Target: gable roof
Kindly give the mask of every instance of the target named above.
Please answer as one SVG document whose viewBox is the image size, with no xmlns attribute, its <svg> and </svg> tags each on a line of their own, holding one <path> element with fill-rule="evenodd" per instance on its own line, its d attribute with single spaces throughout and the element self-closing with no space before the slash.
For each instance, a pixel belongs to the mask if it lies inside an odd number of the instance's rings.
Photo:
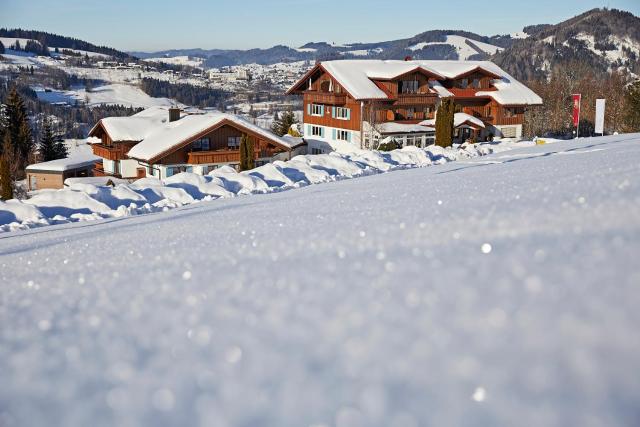
<svg viewBox="0 0 640 427">
<path fill-rule="evenodd" d="M 153 162 L 166 155 L 171 153 L 194 140 L 219 127 L 227 124 L 253 134 L 258 135 L 268 141 L 288 149 L 292 148 L 290 142 L 237 116 L 225 113 L 213 112 L 212 113 L 188 115 L 176 121 L 158 124 L 146 132 L 145 137 L 128 152 L 128 157 L 140 160 Z"/>
<path fill-rule="evenodd" d="M 454 113 L 454 128 L 457 128 L 461 126 L 465 125 L 478 128 L 486 128 L 485 124 L 480 119 L 465 113 Z M 425 126 L 435 126 L 436 119 L 430 119 L 422 121 L 418 125 Z"/>
<path fill-rule="evenodd" d="M 141 141 L 147 137 L 156 128 L 164 123 L 168 122 L 168 108 L 164 107 L 151 107 L 129 117 L 108 117 L 100 120 L 89 132 L 89 136 L 94 136 L 101 127 L 114 142 L 131 141 L 136 142 Z"/>
<path fill-rule="evenodd" d="M 365 60 L 337 60 L 319 63 L 286 93 L 292 93 L 300 88 L 304 82 L 316 71 L 321 68 L 328 73 L 356 100 L 383 99 L 388 99 L 387 94 L 375 84 L 374 79 L 389 80 L 418 69 L 435 76 L 440 79 L 454 79 L 476 71 L 495 77 L 494 85 L 497 90 L 477 92 L 476 96 L 491 97 L 497 102 L 504 105 L 537 105 L 542 104 L 542 99 L 528 88 L 490 61 L 451 61 L 439 60 L 435 61 Z M 440 96 L 450 96 L 443 91 L 437 90 Z"/>
</svg>

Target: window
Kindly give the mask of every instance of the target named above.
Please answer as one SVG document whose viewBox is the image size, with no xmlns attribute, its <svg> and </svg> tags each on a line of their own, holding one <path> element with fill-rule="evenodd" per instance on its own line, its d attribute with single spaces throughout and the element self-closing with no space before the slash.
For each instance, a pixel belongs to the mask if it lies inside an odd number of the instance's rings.
<svg viewBox="0 0 640 427">
<path fill-rule="evenodd" d="M 415 108 L 407 108 L 406 112 L 406 116 L 408 120 L 410 120 L 414 119 Z"/>
<path fill-rule="evenodd" d="M 228 144 L 227 142 L 228 149 L 233 149 L 231 150 L 238 149 L 239 149 L 241 140 L 241 137 L 239 136 L 230 136 L 232 137 L 228 137 Z"/>
<path fill-rule="evenodd" d="M 310 104 L 310 115 L 315 116 L 323 116 L 324 114 L 324 106 L 319 104 Z"/>
<path fill-rule="evenodd" d="M 504 108 L 504 116 L 508 118 L 511 118 L 516 116 L 517 112 L 516 108 L 508 107 L 509 108 Z"/>
<path fill-rule="evenodd" d="M 323 136 L 322 127 L 318 126 L 311 126 L 311 135 L 314 136 L 318 136 L 322 137 Z"/>
<path fill-rule="evenodd" d="M 425 119 L 429 117 L 432 112 L 432 107 L 428 106 L 426 107 L 424 107 L 423 111 L 424 117 Z"/>
<path fill-rule="evenodd" d="M 345 120 L 349 120 L 350 118 L 350 109 L 348 108 L 340 107 L 336 107 L 335 110 L 335 117 L 338 119 Z"/>
<path fill-rule="evenodd" d="M 311 150 L 311 154 L 316 155 L 321 154 L 324 152 L 320 149 L 316 148 L 312 148 Z"/>
<path fill-rule="evenodd" d="M 350 132 L 349 132 L 345 130 L 337 129 L 336 132 L 336 139 L 338 140 L 345 141 L 349 141 L 350 139 Z"/>
<path fill-rule="evenodd" d="M 466 79 L 462 79 L 458 80 L 458 87 L 464 89 L 468 88 L 469 84 L 469 80 L 465 78 Z"/>
<path fill-rule="evenodd" d="M 400 84 L 399 92 L 402 93 L 418 93 L 419 83 L 416 79 L 412 81 L 401 81 Z"/>
<path fill-rule="evenodd" d="M 473 88 L 478 89 L 482 88 L 481 87 L 481 82 L 479 78 L 474 78 L 473 81 L 472 86 L 473 84 Z"/>
<path fill-rule="evenodd" d="M 208 151 L 210 147 L 210 142 L 209 138 L 200 138 L 192 143 L 192 151 Z"/>
</svg>

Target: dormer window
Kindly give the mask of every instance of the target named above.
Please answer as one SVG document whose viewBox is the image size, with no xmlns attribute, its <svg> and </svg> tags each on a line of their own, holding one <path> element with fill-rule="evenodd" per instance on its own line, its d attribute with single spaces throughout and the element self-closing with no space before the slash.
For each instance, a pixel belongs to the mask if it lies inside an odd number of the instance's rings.
<svg viewBox="0 0 640 427">
<path fill-rule="evenodd" d="M 417 80 L 412 80 L 410 81 L 400 81 L 399 84 L 399 88 L 398 92 L 401 93 L 418 93 L 419 83 Z"/>
<path fill-rule="evenodd" d="M 482 88 L 481 87 L 481 82 L 479 78 L 474 78 L 472 84 L 473 88 L 478 89 Z"/>
<path fill-rule="evenodd" d="M 465 89 L 467 89 L 469 85 L 469 80 L 466 78 L 465 78 L 457 81 L 458 85 L 457 83 L 458 88 Z"/>
</svg>

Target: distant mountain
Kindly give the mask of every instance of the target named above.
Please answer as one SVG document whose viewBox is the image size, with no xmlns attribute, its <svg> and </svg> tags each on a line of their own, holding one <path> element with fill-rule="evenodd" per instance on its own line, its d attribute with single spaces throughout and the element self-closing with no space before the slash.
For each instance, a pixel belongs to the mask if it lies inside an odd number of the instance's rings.
<svg viewBox="0 0 640 427">
<path fill-rule="evenodd" d="M 586 64 L 597 72 L 605 72 L 609 70 L 622 68 L 640 75 L 640 19 L 629 12 L 603 9 L 594 9 L 555 25 L 540 25 L 527 27 L 523 30 L 529 37 L 513 41 L 510 47 L 496 54 L 492 60 L 516 77 L 522 80 L 545 77 L 553 68 L 562 66 L 572 62 L 578 62 Z"/>
<path fill-rule="evenodd" d="M 98 46 L 88 42 L 74 38 L 54 34 L 40 31 L 17 29 L 10 29 L 0 28 L 0 37 L 5 38 L 10 38 L 34 40 L 38 42 L 43 46 L 54 48 L 77 50 L 98 53 L 114 57 L 120 59 L 134 59 L 130 54 L 105 46 Z"/>
<path fill-rule="evenodd" d="M 519 79 L 543 78 L 554 68 L 574 61 L 583 62 L 597 72 L 603 72 L 620 67 L 640 75 L 640 19 L 629 12 L 605 9 L 594 9 L 558 24 L 543 24 L 526 26 L 522 32 L 509 35 L 484 36 L 469 32 L 456 30 L 435 30 L 422 33 L 410 38 L 370 43 L 353 43 L 338 45 L 321 41 L 311 42 L 297 48 L 279 45 L 268 49 L 230 50 L 179 49 L 151 53 L 141 52 L 129 52 L 137 57 L 180 56 L 196 56 L 204 59 L 204 66 L 217 67 L 252 63 L 265 64 L 306 60 L 310 61 L 353 58 L 370 59 L 402 59 L 409 56 L 415 59 L 491 59 Z"/>
<path fill-rule="evenodd" d="M 511 45 L 514 40 L 509 36 L 500 36 L 488 37 L 463 31 L 434 30 L 425 32 L 410 38 L 397 40 L 369 43 L 355 43 L 343 45 L 330 44 L 326 42 L 312 42 L 296 48 L 280 45 L 265 49 L 235 50 L 214 49 L 210 50 L 198 49 L 178 49 L 156 52 L 128 52 L 138 58 L 186 56 L 205 58 L 205 66 L 216 67 L 254 63 L 266 65 L 281 62 L 308 60 L 320 60 L 356 58 L 367 58 L 390 59 L 411 56 L 415 59 L 485 59 L 502 49 Z"/>
</svg>

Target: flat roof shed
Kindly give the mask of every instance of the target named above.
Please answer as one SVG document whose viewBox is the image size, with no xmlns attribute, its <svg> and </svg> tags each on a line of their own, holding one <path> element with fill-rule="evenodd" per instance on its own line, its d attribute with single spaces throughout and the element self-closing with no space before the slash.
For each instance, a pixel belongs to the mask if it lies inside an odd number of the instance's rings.
<svg viewBox="0 0 640 427">
<path fill-rule="evenodd" d="M 44 189 L 58 189 L 63 188 L 65 179 L 75 177 L 85 177 L 92 176 L 92 171 L 97 161 L 102 159 L 92 154 L 82 154 L 67 158 L 38 163 L 27 166 L 26 170 L 28 187 L 29 191 Z"/>
</svg>

